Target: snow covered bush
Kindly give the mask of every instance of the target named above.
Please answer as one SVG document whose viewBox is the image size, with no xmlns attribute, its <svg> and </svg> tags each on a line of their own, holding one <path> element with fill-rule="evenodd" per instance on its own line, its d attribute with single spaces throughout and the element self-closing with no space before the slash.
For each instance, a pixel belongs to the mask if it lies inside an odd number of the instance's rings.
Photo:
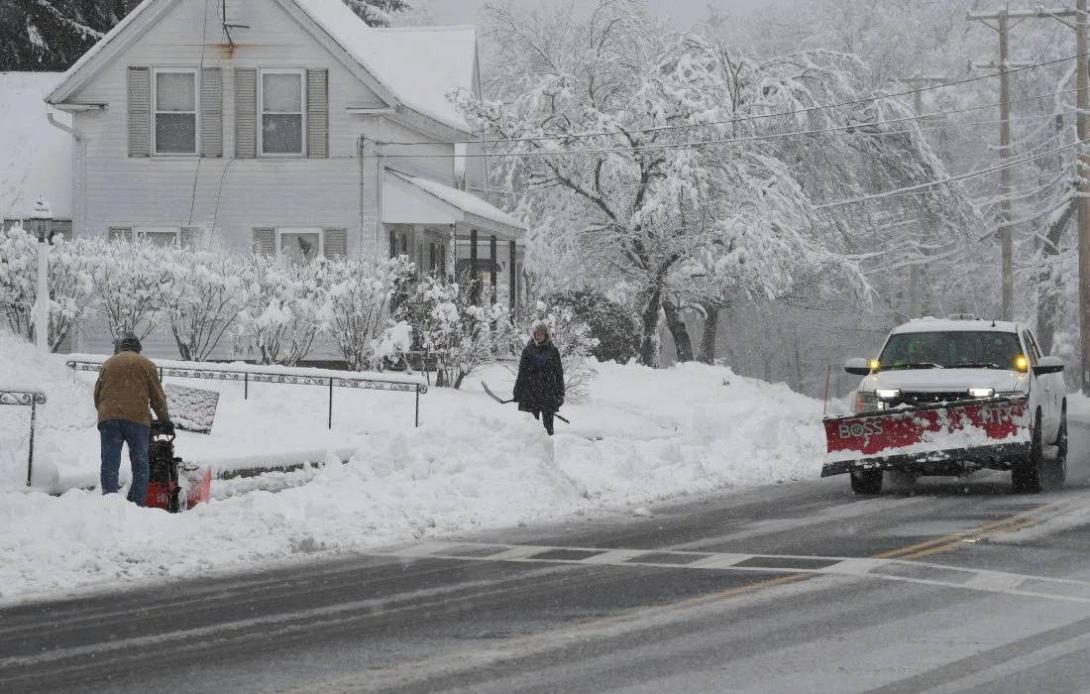
<svg viewBox="0 0 1090 694">
<path fill-rule="evenodd" d="M 552 295 L 546 299 L 546 303 L 561 308 L 568 308 L 572 310 L 575 319 L 586 324 L 589 329 L 589 334 L 598 342 L 589 352 L 600 361 L 614 361 L 623 365 L 638 355 L 640 336 L 640 327 L 638 317 L 633 311 L 621 304 L 611 300 L 603 294 L 590 291 L 571 291 Z"/>
<path fill-rule="evenodd" d="M 538 301 L 523 330 L 514 330 L 512 334 L 512 350 L 516 355 L 520 354 L 531 338 L 530 333 L 536 325 L 543 323 L 549 328 L 550 338 L 560 353 L 563 366 L 567 401 L 578 402 L 585 398 L 589 382 L 597 374 L 588 361 L 599 342 L 591 333 L 590 326 L 576 315 L 572 306 L 550 305 Z"/>
<path fill-rule="evenodd" d="M 37 239 L 19 225 L 0 233 L 0 302 L 3 306 L 8 326 L 12 332 L 31 341 L 35 339 L 33 309 L 37 299 Z M 90 264 L 77 245 L 67 242 L 57 235 L 49 246 L 49 278 L 50 308 L 48 332 L 48 344 L 51 350 L 56 350 L 85 312 L 93 289 L 90 274 Z"/>
<path fill-rule="evenodd" d="M 163 276 L 169 250 L 141 241 L 115 240 L 77 240 L 79 253 L 89 260 L 94 293 L 93 306 L 105 322 L 109 333 L 116 341 L 131 333 L 142 340 L 154 330 L 163 318 L 164 292 L 170 285 L 169 277 Z"/>
<path fill-rule="evenodd" d="M 212 355 L 223 338 L 237 321 L 240 310 L 245 305 L 248 288 L 242 277 L 243 260 L 235 254 L 209 250 L 182 248 L 163 255 L 164 264 L 161 271 L 163 283 L 163 311 L 169 324 L 182 360 L 193 361 L 205 361 Z"/>
<path fill-rule="evenodd" d="M 468 292 L 455 283 L 445 283 L 433 277 L 421 279 L 399 307 L 396 317 L 412 326 L 414 348 L 422 353 L 426 369 L 434 364 L 438 386 L 460 388 L 465 378 L 484 365 L 494 362 L 509 349 L 511 329 L 509 311 L 498 304 L 477 306 L 472 303 Z"/>
<path fill-rule="evenodd" d="M 392 352 L 409 351 L 412 342 L 404 340 L 405 331 L 403 327 L 386 335 L 389 324 L 391 302 L 401 284 L 407 281 L 411 266 L 401 258 L 377 263 L 370 263 L 347 258 L 330 261 L 326 267 L 328 300 L 321 310 L 322 322 L 327 325 L 329 334 L 344 358 L 349 369 L 358 371 L 373 367 L 378 359 Z"/>
<path fill-rule="evenodd" d="M 236 349 L 262 364 L 294 365 L 306 357 L 323 327 L 319 320 L 319 314 L 328 296 L 325 284 L 328 273 L 327 264 L 321 260 L 304 264 L 294 263 L 284 257 L 267 257 L 253 254 L 244 264 L 241 274 L 245 289 L 245 298 L 236 330 Z"/>
</svg>

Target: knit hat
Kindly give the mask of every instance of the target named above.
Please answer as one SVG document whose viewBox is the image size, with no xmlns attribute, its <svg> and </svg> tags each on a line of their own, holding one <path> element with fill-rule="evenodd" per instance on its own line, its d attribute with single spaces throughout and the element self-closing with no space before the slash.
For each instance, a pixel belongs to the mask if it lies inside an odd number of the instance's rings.
<svg viewBox="0 0 1090 694">
<path fill-rule="evenodd" d="M 139 339 L 135 335 L 127 334 L 121 340 L 119 346 L 119 351 L 127 351 L 139 353 L 142 351 L 142 345 Z"/>
</svg>

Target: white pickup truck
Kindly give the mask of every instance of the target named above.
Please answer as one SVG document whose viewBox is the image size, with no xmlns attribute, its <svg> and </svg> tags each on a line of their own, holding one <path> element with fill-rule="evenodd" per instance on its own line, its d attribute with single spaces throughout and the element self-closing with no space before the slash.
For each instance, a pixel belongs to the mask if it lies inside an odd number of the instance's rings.
<svg viewBox="0 0 1090 694">
<path fill-rule="evenodd" d="M 829 456 L 823 468 L 823 476 L 850 473 L 853 490 L 859 494 L 880 494 L 885 471 L 900 486 L 912 483 L 919 475 L 958 475 L 984 468 L 1011 471 L 1015 491 L 1034 492 L 1062 487 L 1066 478 L 1067 436 L 1067 405 L 1062 360 L 1042 355 L 1032 331 L 1016 323 L 969 318 L 949 319 L 926 318 L 911 321 L 891 331 L 877 359 L 851 359 L 845 365 L 846 372 L 864 377 L 855 393 L 855 415 L 825 419 Z"/>
</svg>

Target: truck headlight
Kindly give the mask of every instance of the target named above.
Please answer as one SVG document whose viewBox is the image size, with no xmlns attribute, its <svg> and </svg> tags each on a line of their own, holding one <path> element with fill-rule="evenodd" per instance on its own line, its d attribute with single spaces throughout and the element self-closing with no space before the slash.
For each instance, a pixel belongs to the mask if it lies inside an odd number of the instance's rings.
<svg viewBox="0 0 1090 694">
<path fill-rule="evenodd" d="M 875 394 L 876 397 L 881 400 L 892 400 L 898 398 L 901 393 L 899 389 L 876 389 Z"/>
<path fill-rule="evenodd" d="M 855 401 L 855 413 L 858 414 L 878 411 L 881 407 L 881 403 L 874 393 L 870 392 L 863 392 L 861 391 L 857 393 Z"/>
<path fill-rule="evenodd" d="M 986 399 L 994 396 L 995 392 L 993 388 L 969 388 L 969 396 L 972 398 Z"/>
</svg>

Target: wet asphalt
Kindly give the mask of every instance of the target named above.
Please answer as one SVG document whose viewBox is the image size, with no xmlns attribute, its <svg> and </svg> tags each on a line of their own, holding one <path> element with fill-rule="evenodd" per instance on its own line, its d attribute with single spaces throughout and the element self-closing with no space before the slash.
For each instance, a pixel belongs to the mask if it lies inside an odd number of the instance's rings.
<svg viewBox="0 0 1090 694">
<path fill-rule="evenodd" d="M 1068 487 L 1047 495 L 1011 494 L 1008 475 L 987 472 L 964 479 L 924 479 L 913 493 L 854 498 L 844 477 L 723 494 L 656 508 L 649 518 L 626 513 L 541 527 L 505 529 L 363 555 L 0 609 L 0 692 L 758 692 L 1087 691 L 1090 681 L 1090 429 L 1074 428 Z M 837 572 L 844 559 L 878 557 L 902 560 L 866 577 Z M 832 573 L 798 573 L 805 566 L 834 568 Z"/>
</svg>

